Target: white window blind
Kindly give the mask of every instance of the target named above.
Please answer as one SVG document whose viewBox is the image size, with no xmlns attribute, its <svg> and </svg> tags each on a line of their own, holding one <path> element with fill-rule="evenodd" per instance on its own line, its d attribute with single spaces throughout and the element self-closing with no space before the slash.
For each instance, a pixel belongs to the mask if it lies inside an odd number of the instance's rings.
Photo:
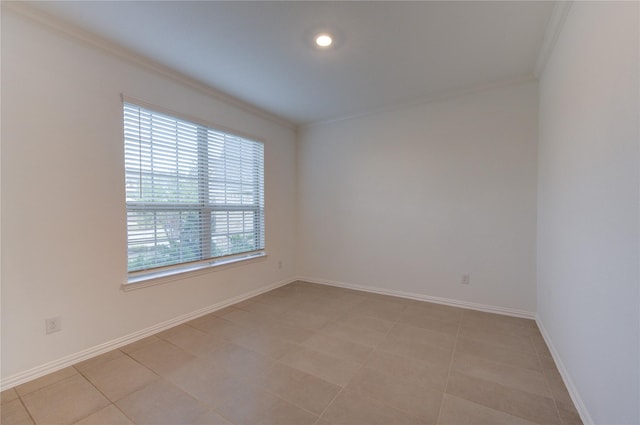
<svg viewBox="0 0 640 425">
<path fill-rule="evenodd" d="M 264 197 L 263 144 L 202 125 L 177 118 L 124 101 L 124 128 L 128 253 L 128 269 L 130 273 L 205 261 L 245 253 L 250 254 L 264 249 Z"/>
</svg>

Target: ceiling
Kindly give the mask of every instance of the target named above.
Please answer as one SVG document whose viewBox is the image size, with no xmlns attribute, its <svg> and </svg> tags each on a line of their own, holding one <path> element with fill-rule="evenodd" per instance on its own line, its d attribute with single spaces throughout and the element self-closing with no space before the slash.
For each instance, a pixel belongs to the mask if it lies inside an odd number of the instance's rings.
<svg viewBox="0 0 640 425">
<path fill-rule="evenodd" d="M 88 2 L 74 1 L 48 1 L 31 4 L 43 11 L 181 73 L 209 86 L 299 125 L 359 114 L 423 98 L 532 75 L 554 3 L 541 1 L 469 2 L 355 2 L 301 1 L 297 2 L 129 1 Z M 311 35 L 318 29 L 331 29 L 338 37 L 336 48 L 324 51 L 312 48 Z"/>
</svg>

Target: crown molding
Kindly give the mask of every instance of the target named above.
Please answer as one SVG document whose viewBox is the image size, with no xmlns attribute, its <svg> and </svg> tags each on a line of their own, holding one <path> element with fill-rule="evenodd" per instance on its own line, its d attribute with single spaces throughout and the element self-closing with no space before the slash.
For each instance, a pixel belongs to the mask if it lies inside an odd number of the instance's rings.
<svg viewBox="0 0 640 425">
<path fill-rule="evenodd" d="M 486 83 L 477 84 L 464 87 L 437 92 L 429 95 L 394 103 L 378 108 L 373 109 L 360 113 L 345 115 L 300 125 L 298 129 L 302 131 L 321 126 L 384 113 L 389 113 L 408 108 L 436 102 L 444 101 L 456 98 L 501 88 L 526 84 L 538 80 L 531 74 L 518 77 Z"/>
<path fill-rule="evenodd" d="M 97 48 L 122 60 L 153 72 L 236 108 L 290 129 L 296 130 L 297 126 L 290 121 L 277 115 L 237 98 L 211 86 L 177 71 L 96 35 L 79 27 L 52 16 L 23 1 L 1 1 L 2 9 L 8 9 L 24 17 L 88 45 Z"/>
<path fill-rule="evenodd" d="M 555 5 L 546 27 L 543 42 L 540 49 L 533 74 L 538 80 L 544 70 L 554 48 L 558 38 L 561 32 L 573 2 L 573 0 L 563 0 L 561 1 L 557 1 Z"/>
</svg>

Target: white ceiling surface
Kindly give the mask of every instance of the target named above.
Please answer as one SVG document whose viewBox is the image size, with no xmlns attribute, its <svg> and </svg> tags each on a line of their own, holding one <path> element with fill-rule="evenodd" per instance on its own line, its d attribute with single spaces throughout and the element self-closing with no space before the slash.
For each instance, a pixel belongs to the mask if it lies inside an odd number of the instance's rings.
<svg viewBox="0 0 640 425">
<path fill-rule="evenodd" d="M 51 15 L 86 30 L 225 93 L 279 116 L 295 124 L 304 124 L 364 113 L 368 111 L 455 91 L 532 75 L 554 2 L 480 2 L 270 2 L 195 2 L 135 1 L 79 2 L 48 1 L 31 4 Z M 310 39 L 314 29 L 335 29 L 339 36 L 337 49 L 320 52 L 311 46 Z"/>
</svg>

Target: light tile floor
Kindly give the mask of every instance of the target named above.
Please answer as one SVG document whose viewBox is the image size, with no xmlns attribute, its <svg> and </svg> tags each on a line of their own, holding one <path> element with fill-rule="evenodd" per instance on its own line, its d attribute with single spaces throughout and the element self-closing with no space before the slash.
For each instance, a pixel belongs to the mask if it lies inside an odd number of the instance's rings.
<svg viewBox="0 0 640 425">
<path fill-rule="evenodd" d="M 2 425 L 55 424 L 111 425 L 128 424 L 342 425 L 439 424 L 572 425 L 582 423 L 534 321 L 320 285 L 296 282 L 1 393 Z"/>
</svg>

